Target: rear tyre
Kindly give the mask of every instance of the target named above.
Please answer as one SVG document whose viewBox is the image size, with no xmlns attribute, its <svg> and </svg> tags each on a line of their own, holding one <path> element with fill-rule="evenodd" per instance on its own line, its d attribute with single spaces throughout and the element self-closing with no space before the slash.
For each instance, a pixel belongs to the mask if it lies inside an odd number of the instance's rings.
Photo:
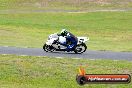
<svg viewBox="0 0 132 88">
<path fill-rule="evenodd" d="M 86 51 L 87 47 L 85 43 L 83 43 L 81 44 L 76 46 L 75 50 L 73 51 L 77 54 L 80 54 Z"/>
</svg>

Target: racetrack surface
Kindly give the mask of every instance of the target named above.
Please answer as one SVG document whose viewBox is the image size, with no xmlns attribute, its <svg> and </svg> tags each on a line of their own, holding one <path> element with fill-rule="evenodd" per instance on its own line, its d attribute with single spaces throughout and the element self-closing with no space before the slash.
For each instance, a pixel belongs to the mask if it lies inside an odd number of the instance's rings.
<svg viewBox="0 0 132 88">
<path fill-rule="evenodd" d="M 85 53 L 81 54 L 76 54 L 73 52 L 68 53 L 66 52 L 44 52 L 42 48 L 28 48 L 12 47 L 7 47 L 1 46 L 0 49 L 0 54 L 9 54 L 22 55 L 37 56 L 41 56 L 56 57 L 58 58 L 65 57 L 79 59 L 79 58 L 90 59 L 106 59 L 121 60 L 127 60 L 132 61 L 132 52 L 120 52 L 104 51 L 99 51 L 87 50 Z"/>
</svg>

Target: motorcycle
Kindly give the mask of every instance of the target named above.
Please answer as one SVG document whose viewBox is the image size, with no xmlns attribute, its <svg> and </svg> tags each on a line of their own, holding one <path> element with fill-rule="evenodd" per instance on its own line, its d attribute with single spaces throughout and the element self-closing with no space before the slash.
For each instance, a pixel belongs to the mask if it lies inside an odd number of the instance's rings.
<svg viewBox="0 0 132 88">
<path fill-rule="evenodd" d="M 49 35 L 47 42 L 43 45 L 43 50 L 47 52 L 60 51 L 66 51 L 69 52 L 65 49 L 68 48 L 60 43 L 65 42 L 66 42 L 66 38 L 62 36 L 58 36 L 58 34 L 56 33 Z M 71 50 L 78 54 L 80 54 L 86 51 L 87 47 L 85 43 L 86 42 L 90 39 L 86 37 L 77 37 L 78 41 L 77 45 Z"/>
</svg>

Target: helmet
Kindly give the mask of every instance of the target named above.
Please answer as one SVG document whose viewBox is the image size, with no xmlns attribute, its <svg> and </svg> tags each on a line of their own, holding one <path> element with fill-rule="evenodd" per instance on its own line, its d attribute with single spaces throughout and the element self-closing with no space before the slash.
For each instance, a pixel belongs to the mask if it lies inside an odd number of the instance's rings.
<svg viewBox="0 0 132 88">
<path fill-rule="evenodd" d="M 68 32 L 66 29 L 62 29 L 61 34 L 62 36 L 66 36 Z"/>
</svg>

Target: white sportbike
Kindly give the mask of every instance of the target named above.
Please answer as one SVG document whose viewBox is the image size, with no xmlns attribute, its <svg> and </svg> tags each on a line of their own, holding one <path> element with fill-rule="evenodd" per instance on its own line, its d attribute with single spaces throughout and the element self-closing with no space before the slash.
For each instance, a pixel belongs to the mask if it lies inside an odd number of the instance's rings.
<svg viewBox="0 0 132 88">
<path fill-rule="evenodd" d="M 65 42 L 66 42 L 66 38 L 62 36 L 58 36 L 58 34 L 56 33 L 52 34 L 48 37 L 48 39 L 46 43 L 44 43 L 43 47 L 44 51 L 48 52 L 59 51 L 68 51 L 66 49 L 67 47 L 61 44 Z M 77 45 L 70 51 L 74 51 L 75 53 L 79 53 L 80 54 L 86 51 L 87 47 L 85 43 L 90 39 L 86 37 L 77 37 L 78 41 Z"/>
</svg>

